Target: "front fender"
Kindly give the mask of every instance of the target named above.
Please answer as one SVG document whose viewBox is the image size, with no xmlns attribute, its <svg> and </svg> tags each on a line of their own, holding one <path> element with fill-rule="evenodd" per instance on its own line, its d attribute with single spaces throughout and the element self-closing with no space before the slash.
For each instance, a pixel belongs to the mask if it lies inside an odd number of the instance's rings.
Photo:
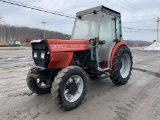
<svg viewBox="0 0 160 120">
<path fill-rule="evenodd" d="M 69 65 L 71 61 L 73 56 L 73 52 L 54 52 L 50 54 L 50 61 L 48 67 L 48 69 L 53 68 L 64 68 L 68 66 L 69 66 Z"/>
</svg>

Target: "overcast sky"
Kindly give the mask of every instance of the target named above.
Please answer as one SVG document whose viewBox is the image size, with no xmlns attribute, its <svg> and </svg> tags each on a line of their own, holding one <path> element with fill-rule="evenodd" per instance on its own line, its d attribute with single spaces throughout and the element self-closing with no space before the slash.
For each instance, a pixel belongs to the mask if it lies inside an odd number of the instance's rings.
<svg viewBox="0 0 160 120">
<path fill-rule="evenodd" d="M 152 30 L 146 30 L 148 31 L 142 30 L 136 30 L 139 29 L 157 29 L 157 25 L 156 20 L 160 14 L 160 0 L 16 0 L 14 1 L 22 2 L 27 4 L 36 6 L 55 11 L 64 12 L 62 13 L 69 14 L 75 16 L 76 12 L 93 7 L 101 5 L 103 5 L 119 12 L 121 12 L 122 20 L 122 27 L 134 28 L 136 29 L 129 29 L 123 28 L 123 39 L 142 40 L 152 41 L 156 39 L 156 32 Z M 46 29 L 56 31 L 64 32 L 70 34 L 72 30 L 74 22 L 74 19 L 59 16 L 41 12 L 17 6 L 4 3 L 0 1 L 0 13 L 6 23 L 11 25 L 24 26 L 39 28 L 43 29 L 43 26 L 41 22 L 43 21 L 47 22 L 46 25 Z"/>
</svg>

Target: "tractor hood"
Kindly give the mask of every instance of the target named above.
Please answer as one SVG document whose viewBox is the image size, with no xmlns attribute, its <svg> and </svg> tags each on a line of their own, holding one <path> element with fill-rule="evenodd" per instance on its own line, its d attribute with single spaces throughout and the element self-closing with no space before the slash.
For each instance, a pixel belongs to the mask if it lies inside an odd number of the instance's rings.
<svg viewBox="0 0 160 120">
<path fill-rule="evenodd" d="M 50 49 L 50 52 L 54 52 L 67 51 L 79 51 L 88 50 L 89 48 L 90 41 L 88 40 L 66 40 L 52 39 L 48 39 L 45 41 L 47 41 L 49 49 Z"/>
</svg>

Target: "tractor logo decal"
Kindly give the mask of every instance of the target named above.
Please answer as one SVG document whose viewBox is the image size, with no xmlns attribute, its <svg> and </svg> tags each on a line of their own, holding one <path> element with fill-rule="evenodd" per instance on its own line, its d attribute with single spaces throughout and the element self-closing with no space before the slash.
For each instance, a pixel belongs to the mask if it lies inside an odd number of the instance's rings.
<svg viewBox="0 0 160 120">
<path fill-rule="evenodd" d="M 53 44 L 55 45 L 51 45 L 51 49 L 53 50 L 58 49 L 63 49 L 67 48 L 67 45 Z"/>
<path fill-rule="evenodd" d="M 79 44 L 75 45 L 77 44 L 51 44 L 50 47 L 52 50 L 58 50 L 71 49 L 81 49 L 88 48 L 88 45 Z"/>
</svg>

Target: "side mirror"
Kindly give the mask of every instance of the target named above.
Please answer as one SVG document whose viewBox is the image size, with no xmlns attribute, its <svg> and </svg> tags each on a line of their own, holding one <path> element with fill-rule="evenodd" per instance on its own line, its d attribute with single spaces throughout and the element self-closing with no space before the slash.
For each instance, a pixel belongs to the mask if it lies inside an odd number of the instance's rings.
<svg viewBox="0 0 160 120">
<path fill-rule="evenodd" d="M 105 40 L 100 40 L 99 43 L 101 45 L 105 44 Z"/>
</svg>

